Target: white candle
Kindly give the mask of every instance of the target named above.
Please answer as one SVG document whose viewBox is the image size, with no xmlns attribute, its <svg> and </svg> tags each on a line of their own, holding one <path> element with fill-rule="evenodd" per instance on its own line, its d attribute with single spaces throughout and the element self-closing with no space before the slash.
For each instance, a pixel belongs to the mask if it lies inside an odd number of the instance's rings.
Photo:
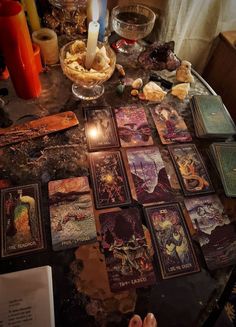
<svg viewBox="0 0 236 327">
<path fill-rule="evenodd" d="M 96 52 L 97 44 L 99 29 L 100 26 L 98 22 L 93 21 L 89 23 L 88 36 L 87 44 L 87 48 L 85 64 L 86 69 L 90 69 L 94 60 Z"/>
<path fill-rule="evenodd" d="M 48 65 L 57 63 L 59 59 L 58 54 L 58 42 L 57 35 L 53 30 L 46 28 L 42 28 L 38 30 L 34 32 L 33 32 L 32 36 L 33 42 L 39 45 L 41 54 L 44 64 Z"/>
</svg>

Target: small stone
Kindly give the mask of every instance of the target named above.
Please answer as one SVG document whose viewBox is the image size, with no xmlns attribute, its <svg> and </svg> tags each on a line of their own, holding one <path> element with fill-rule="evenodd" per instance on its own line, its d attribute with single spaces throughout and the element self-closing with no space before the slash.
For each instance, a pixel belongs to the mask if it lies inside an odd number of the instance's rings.
<svg viewBox="0 0 236 327">
<path fill-rule="evenodd" d="M 167 93 L 159 86 L 155 83 L 151 81 L 144 86 L 143 91 L 144 95 L 146 100 L 153 101 L 162 101 Z"/>
<path fill-rule="evenodd" d="M 117 69 L 120 76 L 125 77 L 125 71 L 122 65 L 118 64 L 116 64 L 116 69 Z"/>
<path fill-rule="evenodd" d="M 137 89 L 133 89 L 132 91 L 131 89 L 131 95 L 134 96 L 138 96 L 139 92 Z"/>
<path fill-rule="evenodd" d="M 119 84 L 116 88 L 116 90 L 117 94 L 122 95 L 124 93 L 125 85 L 123 84 Z"/>
<path fill-rule="evenodd" d="M 185 98 L 188 94 L 190 88 L 190 84 L 188 83 L 180 83 L 182 84 L 178 84 L 172 87 L 171 94 L 177 97 L 181 100 L 184 100 Z"/>
<path fill-rule="evenodd" d="M 139 79 L 134 80 L 132 84 L 132 88 L 135 89 L 139 90 L 143 85 L 143 82 L 141 78 L 137 78 Z"/>
</svg>

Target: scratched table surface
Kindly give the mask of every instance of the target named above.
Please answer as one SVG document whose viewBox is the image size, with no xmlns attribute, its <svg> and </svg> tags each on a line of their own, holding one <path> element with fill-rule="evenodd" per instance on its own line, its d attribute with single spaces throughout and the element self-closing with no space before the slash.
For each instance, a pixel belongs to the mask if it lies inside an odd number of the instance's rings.
<svg viewBox="0 0 236 327">
<path fill-rule="evenodd" d="M 135 313 L 145 316 L 147 312 L 153 312 L 158 318 L 158 326 L 202 326 L 210 315 L 215 309 L 232 272 L 232 267 L 211 272 L 207 270 L 197 242 L 193 241 L 195 250 L 201 267 L 201 272 L 164 281 L 158 278 L 156 285 L 121 294 L 112 294 L 108 287 L 103 255 L 100 251 L 99 242 L 75 249 L 56 252 L 52 252 L 51 241 L 47 187 L 48 181 L 77 176 L 88 176 L 87 148 L 84 127 L 84 119 L 82 107 L 94 105 L 109 105 L 113 107 L 125 105 L 141 105 L 145 108 L 155 142 L 159 147 L 175 192 L 175 199 L 180 202 L 183 198 L 166 147 L 161 145 L 148 110 L 149 103 L 138 99 L 130 95 L 131 88 L 130 84 L 135 78 L 142 77 L 145 84 L 149 78 L 150 72 L 139 65 L 135 57 L 119 54 L 117 58 L 117 62 L 124 65 L 126 73 L 125 81 L 126 85 L 123 95 L 116 94 L 116 87 L 119 82 L 118 72 L 114 73 L 111 79 L 105 83 L 105 94 L 97 100 L 90 102 L 81 101 L 72 96 L 71 87 L 71 81 L 64 76 L 59 65 L 51 68 L 46 72 L 41 73 L 42 93 L 39 98 L 27 101 L 20 99 L 16 96 L 10 80 L 0 82 L 0 87 L 7 87 L 9 94 L 3 98 L 6 103 L 4 110 L 13 124 L 18 124 L 45 116 L 66 111 L 74 111 L 79 121 L 79 125 L 75 127 L 38 138 L 14 144 L 0 148 L 0 179 L 8 179 L 13 186 L 39 182 L 41 189 L 41 201 L 43 221 L 47 246 L 44 251 L 0 260 L 0 274 L 45 265 L 52 265 L 56 326 L 87 326 L 127 326 L 129 318 Z M 193 124 L 189 104 L 189 97 L 195 94 L 208 94 L 212 92 L 199 76 L 195 75 L 195 81 L 191 88 L 188 97 L 182 102 L 168 94 L 165 101 L 174 101 L 178 111 L 183 116 L 197 146 L 204 158 L 213 183 L 231 219 L 235 210 L 235 201 L 227 199 L 223 193 L 222 187 L 208 158 L 206 152 L 209 142 L 197 140 L 194 136 Z M 173 80 L 175 76 L 166 71 L 157 72 L 166 79 Z M 103 294 L 95 289 L 99 284 L 104 285 Z M 95 211 L 97 219 L 99 213 Z"/>
</svg>

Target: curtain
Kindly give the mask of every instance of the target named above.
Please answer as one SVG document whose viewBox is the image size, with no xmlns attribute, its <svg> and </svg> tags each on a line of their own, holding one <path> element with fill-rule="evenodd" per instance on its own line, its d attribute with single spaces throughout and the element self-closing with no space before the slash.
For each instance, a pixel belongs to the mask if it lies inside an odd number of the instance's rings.
<svg viewBox="0 0 236 327">
<path fill-rule="evenodd" d="M 200 73 L 202 72 L 207 60 L 211 47 L 216 36 L 221 32 L 228 30 L 236 30 L 236 0 L 168 0 L 162 16 L 161 26 L 155 37 L 158 41 L 165 41 L 175 40 L 175 52 L 179 58 L 190 61 L 195 69 Z"/>
</svg>

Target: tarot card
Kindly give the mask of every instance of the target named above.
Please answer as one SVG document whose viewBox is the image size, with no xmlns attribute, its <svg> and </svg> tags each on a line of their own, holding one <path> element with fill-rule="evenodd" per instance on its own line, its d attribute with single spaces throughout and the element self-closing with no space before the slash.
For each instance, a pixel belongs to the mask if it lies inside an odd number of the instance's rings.
<svg viewBox="0 0 236 327">
<path fill-rule="evenodd" d="M 187 227 L 185 223 L 181 208 L 178 203 L 172 203 L 158 206 L 152 206 L 145 208 L 148 223 L 152 232 L 153 240 L 157 254 L 158 259 L 161 267 L 161 271 L 163 279 L 166 279 L 199 271 L 199 266 L 196 258 Z"/>
<path fill-rule="evenodd" d="M 185 196 L 187 196 L 199 194 L 210 193 L 214 191 L 211 181 L 204 164 L 198 151 L 194 144 L 187 144 L 185 145 L 172 145 L 167 147 L 169 151 L 175 167 L 179 180 Z"/>
<path fill-rule="evenodd" d="M 149 108 L 160 138 L 162 143 L 165 144 L 179 143 L 190 142 L 192 138 L 183 119 L 174 108 L 174 107 L 169 104 L 161 104 L 154 107 Z"/>
<path fill-rule="evenodd" d="M 166 201 L 170 201 L 171 197 L 172 197 L 171 188 L 169 181 L 161 155 L 159 149 L 156 147 L 149 147 L 142 149 L 129 149 L 126 151 L 128 159 L 129 166 L 132 178 L 134 183 L 137 200 L 142 203 L 150 203 Z"/>
<path fill-rule="evenodd" d="M 84 108 L 85 112 L 86 121 L 85 129 L 88 146 L 89 150 L 94 151 L 103 149 L 108 148 L 112 148 L 119 147 L 119 138 L 116 129 L 115 121 L 114 120 L 112 111 L 110 107 L 104 107 L 92 107 Z"/>
<path fill-rule="evenodd" d="M 115 109 L 115 115 L 118 128 L 118 133 L 120 138 L 121 146 L 124 147 L 152 145 L 153 141 L 151 134 L 151 130 L 148 124 L 147 119 L 144 108 L 131 106 L 129 107 L 121 107 Z"/>
<path fill-rule="evenodd" d="M 91 174 L 92 178 L 95 201 L 96 208 L 98 209 L 119 206 L 126 205 L 131 203 L 131 198 L 128 185 L 127 179 L 124 168 L 120 152 L 118 151 L 106 151 L 102 152 L 90 153 L 89 157 Z"/>
<path fill-rule="evenodd" d="M 39 189 L 38 184 L 31 184 L 29 185 L 8 188 L 1 190 L 1 236 L 2 250 L 1 248 L 2 257 L 7 257 L 40 250 L 44 248 L 44 242 L 41 217 L 39 198 Z"/>
<path fill-rule="evenodd" d="M 54 251 L 57 251 L 75 247 L 81 244 L 92 242 L 96 240 L 96 231 L 95 220 L 93 210 L 92 200 L 89 187 L 88 179 L 85 175 L 84 177 L 79 177 L 53 181 L 50 181 L 48 185 L 50 210 L 51 233 L 52 237 L 52 246 Z"/>
<path fill-rule="evenodd" d="M 236 262 L 236 232 L 235 227 L 224 213 L 224 209 L 219 199 L 216 195 L 210 195 L 197 198 L 193 198 L 185 199 L 185 205 L 188 211 L 194 227 L 197 232 L 198 239 L 207 265 L 210 270 L 212 270 L 235 264 Z"/>
<path fill-rule="evenodd" d="M 121 291 L 133 288 L 143 287 L 155 283 L 155 278 L 151 258 L 147 247 L 147 243 L 144 234 L 139 211 L 137 208 L 131 208 L 118 211 L 105 213 L 100 215 L 99 218 L 101 226 L 102 244 L 104 251 L 108 275 L 111 291 Z"/>
<path fill-rule="evenodd" d="M 232 197 L 236 197 L 236 143 L 234 142 L 230 142 L 228 143 L 213 143 L 211 146 L 212 153 L 214 154 L 217 167 L 220 174 L 225 193 L 228 196 Z"/>
</svg>

